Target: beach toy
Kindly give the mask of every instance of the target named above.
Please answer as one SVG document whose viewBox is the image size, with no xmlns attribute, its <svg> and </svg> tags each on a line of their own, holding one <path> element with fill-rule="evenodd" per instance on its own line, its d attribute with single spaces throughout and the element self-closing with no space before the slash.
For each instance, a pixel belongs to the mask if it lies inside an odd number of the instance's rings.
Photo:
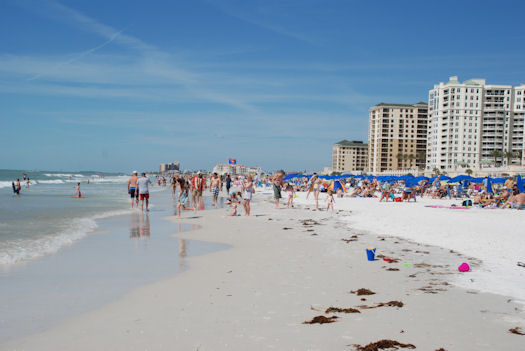
<svg viewBox="0 0 525 351">
<path fill-rule="evenodd" d="M 393 261 L 392 260 L 392 258 L 388 257 L 384 257 L 383 260 L 387 262 Z"/>
<path fill-rule="evenodd" d="M 459 271 L 462 272 L 466 272 L 470 271 L 470 269 L 469 265 L 465 262 L 463 262 L 458 268 Z"/>
<path fill-rule="evenodd" d="M 370 248 L 366 249 L 366 250 L 368 261 L 373 261 L 375 260 L 375 256 L 376 248 Z"/>
<path fill-rule="evenodd" d="M 403 266 L 408 267 L 412 266 L 411 265 L 410 263 L 404 263 Z"/>
</svg>

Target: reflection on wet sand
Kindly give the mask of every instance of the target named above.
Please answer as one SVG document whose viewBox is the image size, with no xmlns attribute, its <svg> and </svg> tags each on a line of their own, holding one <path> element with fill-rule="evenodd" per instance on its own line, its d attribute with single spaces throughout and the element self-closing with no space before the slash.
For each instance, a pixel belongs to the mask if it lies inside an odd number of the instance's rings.
<svg viewBox="0 0 525 351">
<path fill-rule="evenodd" d="M 183 258 L 187 256 L 186 240 L 182 239 L 180 239 L 179 242 L 179 257 Z"/>
<path fill-rule="evenodd" d="M 150 231 L 150 222 L 149 215 L 135 212 L 130 215 L 130 239 L 137 240 L 143 238 L 149 238 L 151 234 Z"/>
</svg>

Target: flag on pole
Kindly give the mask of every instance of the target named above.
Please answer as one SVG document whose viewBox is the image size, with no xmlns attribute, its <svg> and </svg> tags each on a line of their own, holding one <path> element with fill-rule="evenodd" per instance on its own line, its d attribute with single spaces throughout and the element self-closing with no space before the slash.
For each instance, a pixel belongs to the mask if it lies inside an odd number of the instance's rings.
<svg viewBox="0 0 525 351">
<path fill-rule="evenodd" d="M 234 165 L 237 163 L 236 159 L 232 158 L 229 158 L 229 164 Z"/>
</svg>

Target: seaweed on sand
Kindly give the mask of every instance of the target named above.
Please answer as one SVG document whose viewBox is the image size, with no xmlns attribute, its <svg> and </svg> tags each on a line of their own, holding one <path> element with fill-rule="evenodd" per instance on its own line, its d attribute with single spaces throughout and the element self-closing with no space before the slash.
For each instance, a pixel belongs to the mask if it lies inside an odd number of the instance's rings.
<svg viewBox="0 0 525 351">
<path fill-rule="evenodd" d="M 350 293 L 356 294 L 357 296 L 368 295 L 373 295 L 376 293 L 368 289 L 364 288 L 360 288 L 360 289 L 354 291 L 350 291 Z"/>
<path fill-rule="evenodd" d="M 514 334 L 521 335 L 525 335 L 525 332 L 522 331 L 520 327 L 517 327 L 509 329 L 509 332 Z"/>
<path fill-rule="evenodd" d="M 303 324 L 322 324 L 331 323 L 335 322 L 338 317 L 336 316 L 326 317 L 321 315 L 313 318 L 312 320 L 303 322 Z"/>
<path fill-rule="evenodd" d="M 344 308 L 332 307 L 328 307 L 330 308 L 326 309 L 325 313 L 332 313 L 336 312 L 343 313 L 361 313 L 358 309 L 352 308 Z"/>
<path fill-rule="evenodd" d="M 415 349 L 416 347 L 412 344 L 404 344 L 394 340 L 382 339 L 384 340 L 377 341 L 364 346 L 358 345 L 359 344 L 354 345 L 357 351 L 377 351 L 381 349 L 395 349 L 404 348 Z"/>
</svg>

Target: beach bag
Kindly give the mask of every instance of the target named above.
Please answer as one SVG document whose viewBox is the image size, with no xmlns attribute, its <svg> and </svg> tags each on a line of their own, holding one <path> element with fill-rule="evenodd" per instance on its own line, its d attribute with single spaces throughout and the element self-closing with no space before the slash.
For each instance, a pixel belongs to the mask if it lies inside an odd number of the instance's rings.
<svg viewBox="0 0 525 351">
<path fill-rule="evenodd" d="M 462 202 L 462 206 L 467 207 L 471 207 L 472 205 L 472 200 L 465 200 Z"/>
</svg>

